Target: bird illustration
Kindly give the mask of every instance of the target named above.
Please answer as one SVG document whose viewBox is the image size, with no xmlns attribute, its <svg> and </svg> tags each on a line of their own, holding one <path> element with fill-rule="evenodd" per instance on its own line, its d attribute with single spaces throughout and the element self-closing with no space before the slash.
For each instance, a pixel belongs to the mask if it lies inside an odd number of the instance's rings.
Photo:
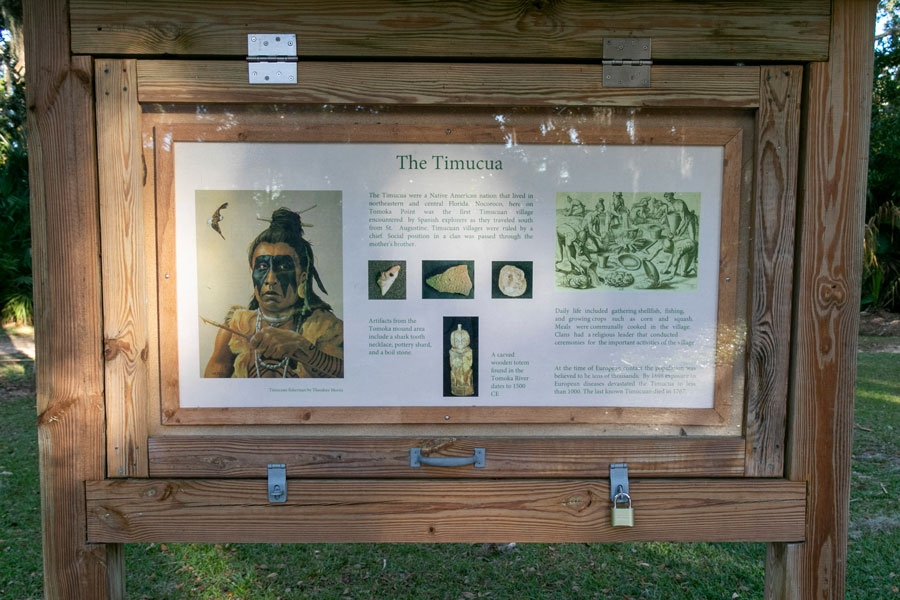
<svg viewBox="0 0 900 600">
<path fill-rule="evenodd" d="M 224 241 L 225 238 L 220 228 L 219 224 L 224 218 L 221 214 L 222 210 L 228 207 L 228 202 L 225 202 L 217 209 L 212 216 L 207 222 L 209 226 L 221 236 Z"/>
</svg>

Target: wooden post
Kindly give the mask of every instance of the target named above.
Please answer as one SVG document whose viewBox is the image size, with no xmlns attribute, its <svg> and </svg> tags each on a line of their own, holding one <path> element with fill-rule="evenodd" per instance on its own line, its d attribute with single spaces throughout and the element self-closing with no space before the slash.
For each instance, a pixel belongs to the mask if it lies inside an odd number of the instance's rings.
<svg viewBox="0 0 900 600">
<path fill-rule="evenodd" d="M 104 478 L 104 412 L 97 188 L 91 58 L 69 56 L 68 3 L 63 0 L 35 0 L 24 3 L 24 17 L 28 81 L 28 134 L 37 351 L 37 401 L 43 548 L 46 599 L 108 599 L 107 569 L 111 560 L 121 561 L 121 553 L 108 553 L 105 545 L 86 544 L 84 480 Z"/>
<path fill-rule="evenodd" d="M 786 474 L 789 479 L 808 482 L 808 510 L 806 542 L 799 544 L 771 544 L 767 560 L 766 598 L 775 599 L 843 599 L 845 586 L 850 477 L 862 243 L 862 222 L 866 184 L 873 59 L 874 1 L 834 0 L 830 61 L 813 63 L 808 67 L 806 129 L 802 137 L 805 150 L 800 173 L 800 208 L 795 305 L 794 364 L 790 384 L 791 408 L 789 412 Z"/>
</svg>

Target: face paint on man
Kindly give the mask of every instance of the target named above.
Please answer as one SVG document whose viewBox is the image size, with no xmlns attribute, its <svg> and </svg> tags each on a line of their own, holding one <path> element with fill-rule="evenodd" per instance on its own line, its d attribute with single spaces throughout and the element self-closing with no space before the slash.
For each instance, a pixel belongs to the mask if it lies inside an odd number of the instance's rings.
<svg viewBox="0 0 900 600">
<path fill-rule="evenodd" d="M 290 288 L 296 286 L 296 269 L 293 258 L 288 255 L 257 255 L 255 261 L 252 273 L 254 286 L 260 296 L 269 291 L 262 289 L 270 273 L 272 273 L 280 286 L 280 295 L 288 296 Z"/>
</svg>

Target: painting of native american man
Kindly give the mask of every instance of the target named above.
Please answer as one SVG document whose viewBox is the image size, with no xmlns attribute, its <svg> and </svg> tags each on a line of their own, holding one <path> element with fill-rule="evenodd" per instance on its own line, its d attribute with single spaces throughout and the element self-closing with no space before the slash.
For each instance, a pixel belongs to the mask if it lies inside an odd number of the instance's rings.
<svg viewBox="0 0 900 600">
<path fill-rule="evenodd" d="M 231 306 L 224 315 L 216 315 L 222 320 L 201 317 L 208 328 L 218 328 L 203 374 L 207 378 L 343 378 L 343 322 L 319 294 L 328 294 L 317 269 L 313 248 L 304 235 L 304 223 L 299 212 L 282 207 L 274 210 L 269 218 L 259 218 L 266 226 L 250 243 L 247 249 L 244 273 L 252 288 L 252 295 L 246 305 Z M 218 233 L 226 240 L 227 208 L 219 212 Z"/>
</svg>

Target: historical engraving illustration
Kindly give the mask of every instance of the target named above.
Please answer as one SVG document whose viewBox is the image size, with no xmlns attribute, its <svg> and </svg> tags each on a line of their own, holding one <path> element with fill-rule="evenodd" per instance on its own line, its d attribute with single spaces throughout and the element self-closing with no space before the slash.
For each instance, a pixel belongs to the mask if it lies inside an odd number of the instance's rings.
<svg viewBox="0 0 900 600">
<path fill-rule="evenodd" d="M 558 192 L 556 199 L 556 229 L 555 276 L 557 289 L 588 290 L 592 289 L 665 290 L 691 291 L 697 289 L 700 222 L 700 194 L 675 192 Z"/>
</svg>

